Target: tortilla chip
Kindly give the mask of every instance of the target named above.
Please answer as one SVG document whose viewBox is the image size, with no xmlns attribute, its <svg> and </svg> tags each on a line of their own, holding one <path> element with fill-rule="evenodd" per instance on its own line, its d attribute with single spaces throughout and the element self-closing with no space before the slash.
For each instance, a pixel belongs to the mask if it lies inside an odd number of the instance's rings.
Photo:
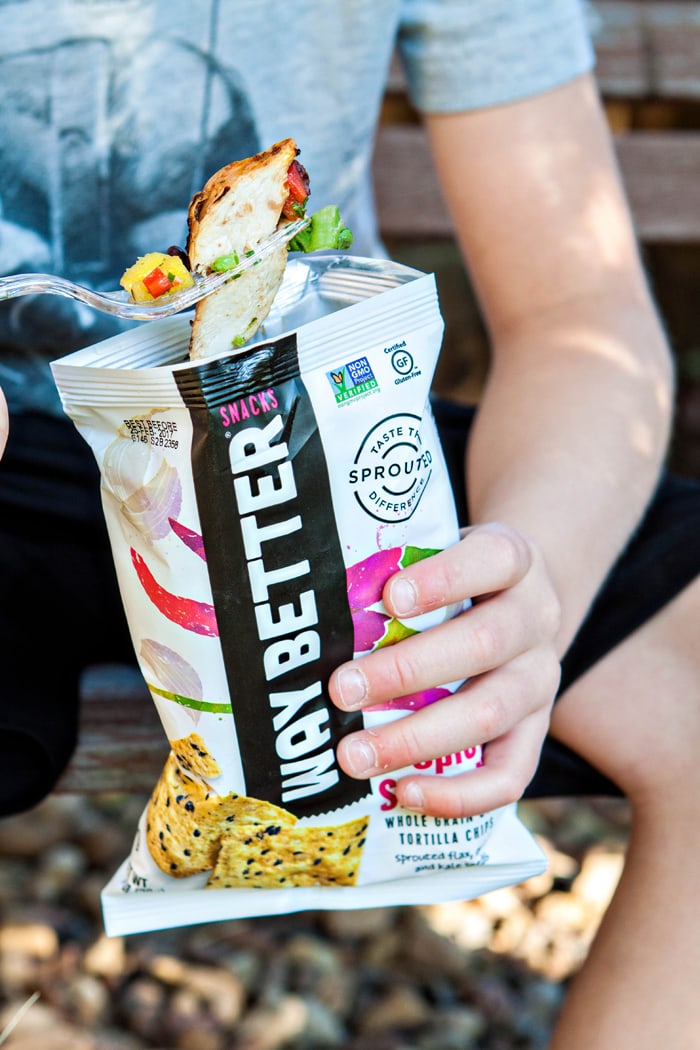
<svg viewBox="0 0 700 1050">
<path fill-rule="evenodd" d="M 231 827 L 240 822 L 249 827 L 267 826 L 273 821 L 282 826 L 294 823 L 297 818 L 287 811 L 271 803 L 232 793 L 221 797 L 180 769 L 176 757 L 171 753 L 149 802 L 146 819 L 146 836 L 148 847 L 155 862 L 165 873 L 173 877 L 181 878 L 212 870 L 218 854 L 222 837 Z"/>
<path fill-rule="evenodd" d="M 223 838 L 214 870 L 207 883 L 208 888 L 279 888 L 285 886 L 324 886 L 356 884 L 370 817 L 362 817 L 344 824 L 325 827 L 273 824 L 264 827 L 239 824 L 227 831 Z"/>
<path fill-rule="evenodd" d="M 207 750 L 202 738 L 198 733 L 193 733 L 188 736 L 170 742 L 171 749 L 182 769 L 204 777 L 215 777 L 221 775 L 221 770 L 217 762 Z"/>
</svg>

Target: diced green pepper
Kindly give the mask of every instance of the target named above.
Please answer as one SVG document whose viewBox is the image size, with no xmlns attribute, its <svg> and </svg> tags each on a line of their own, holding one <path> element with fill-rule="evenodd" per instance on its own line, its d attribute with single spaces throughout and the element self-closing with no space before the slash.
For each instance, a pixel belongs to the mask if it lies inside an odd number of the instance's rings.
<svg viewBox="0 0 700 1050">
<path fill-rule="evenodd" d="M 232 252 L 221 256 L 214 260 L 211 265 L 211 270 L 217 272 L 223 272 L 234 268 L 239 265 L 240 261 L 238 254 L 235 250 Z"/>
<path fill-rule="evenodd" d="M 353 241 L 353 235 L 350 229 L 344 226 L 338 206 L 334 205 L 329 205 L 318 210 L 311 215 L 310 225 L 301 231 L 289 244 L 289 249 L 293 251 L 309 252 L 322 250 L 343 249 L 349 248 Z"/>
<path fill-rule="evenodd" d="M 239 348 L 244 346 L 250 336 L 248 333 L 251 333 L 251 329 L 254 329 L 258 323 L 258 319 L 256 315 L 249 321 L 245 334 L 238 334 L 233 337 L 231 341 L 234 348 Z"/>
</svg>

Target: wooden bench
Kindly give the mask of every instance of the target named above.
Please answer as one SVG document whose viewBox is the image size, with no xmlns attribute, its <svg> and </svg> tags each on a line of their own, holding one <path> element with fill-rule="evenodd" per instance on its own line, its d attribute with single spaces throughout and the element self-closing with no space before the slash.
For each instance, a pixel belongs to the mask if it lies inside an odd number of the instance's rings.
<svg viewBox="0 0 700 1050">
<path fill-rule="evenodd" d="M 639 236 L 645 242 L 700 242 L 700 2 L 651 2 L 624 0 L 602 0 L 591 7 L 598 65 L 597 75 L 615 140 L 619 159 Z M 389 80 L 375 156 L 375 189 L 382 233 L 391 241 L 453 235 L 432 166 L 426 137 L 407 99 L 400 67 L 395 63 Z"/>
<path fill-rule="evenodd" d="M 700 3 L 601 0 L 591 6 L 598 63 L 598 77 L 639 236 L 644 245 L 700 244 Z M 154 784 L 167 754 L 168 746 L 149 694 L 138 673 L 128 667 L 91 668 L 85 675 L 81 737 L 78 749 L 58 788 L 63 792 L 148 792 Z M 407 99 L 399 67 L 392 67 L 376 147 L 374 170 L 380 227 L 393 256 L 417 262 L 434 242 L 453 252 L 453 267 L 460 267 L 450 225 L 431 164 L 425 133 Z M 453 318 L 455 330 L 465 331 L 464 318 Z M 472 329 L 478 320 L 470 306 Z"/>
</svg>

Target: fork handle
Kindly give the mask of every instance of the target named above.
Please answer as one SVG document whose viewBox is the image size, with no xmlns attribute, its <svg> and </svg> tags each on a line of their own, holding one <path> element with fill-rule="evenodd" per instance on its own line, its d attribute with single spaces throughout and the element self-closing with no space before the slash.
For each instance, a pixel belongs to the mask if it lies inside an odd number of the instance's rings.
<svg viewBox="0 0 700 1050">
<path fill-rule="evenodd" d="M 80 298 L 73 289 L 72 285 L 61 278 L 46 274 L 30 273 L 31 274 L 13 275 L 0 278 L 0 301 L 7 300 L 33 294 L 53 294 L 76 299 Z"/>
</svg>

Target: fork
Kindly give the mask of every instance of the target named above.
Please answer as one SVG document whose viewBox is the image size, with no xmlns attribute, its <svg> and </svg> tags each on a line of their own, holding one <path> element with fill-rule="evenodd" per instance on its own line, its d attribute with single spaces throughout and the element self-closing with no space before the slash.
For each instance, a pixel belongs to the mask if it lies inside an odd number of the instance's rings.
<svg viewBox="0 0 700 1050">
<path fill-rule="evenodd" d="M 19 274 L 0 278 L 0 301 L 28 295 L 50 294 L 74 299 L 102 312 L 131 320 L 145 321 L 167 317 L 193 306 L 202 299 L 252 267 L 273 251 L 285 245 L 310 223 L 310 217 L 304 217 L 285 224 L 233 268 L 202 277 L 194 275 L 194 286 L 174 294 L 164 295 L 160 300 L 144 303 L 135 303 L 126 291 L 99 292 L 60 277 L 47 274 Z"/>
</svg>

